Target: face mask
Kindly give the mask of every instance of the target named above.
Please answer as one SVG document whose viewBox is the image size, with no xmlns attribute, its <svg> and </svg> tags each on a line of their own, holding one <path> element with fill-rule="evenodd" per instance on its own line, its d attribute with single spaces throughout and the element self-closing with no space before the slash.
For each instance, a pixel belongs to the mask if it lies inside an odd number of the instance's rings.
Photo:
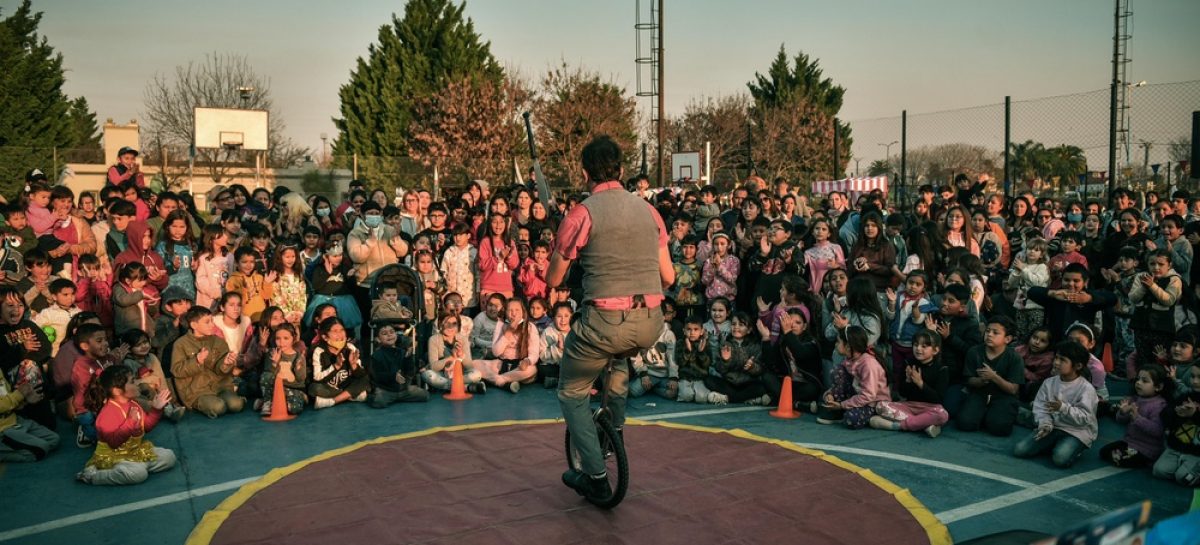
<svg viewBox="0 0 1200 545">
<path fill-rule="evenodd" d="M 1078 213 L 1068 213 L 1067 218 L 1068 222 L 1075 224 L 1080 223 L 1083 218 L 1082 214 Z"/>
<path fill-rule="evenodd" d="M 329 208 L 320 208 L 315 211 L 317 216 L 323 218 L 329 216 L 331 212 Z"/>
<path fill-rule="evenodd" d="M 364 217 L 364 222 L 367 227 L 373 229 L 378 227 L 382 224 L 383 220 L 383 216 L 373 215 L 369 215 Z"/>
<path fill-rule="evenodd" d="M 342 340 L 343 341 L 338 341 L 326 340 L 327 344 L 334 352 L 341 351 L 346 345 L 348 341 Z"/>
</svg>

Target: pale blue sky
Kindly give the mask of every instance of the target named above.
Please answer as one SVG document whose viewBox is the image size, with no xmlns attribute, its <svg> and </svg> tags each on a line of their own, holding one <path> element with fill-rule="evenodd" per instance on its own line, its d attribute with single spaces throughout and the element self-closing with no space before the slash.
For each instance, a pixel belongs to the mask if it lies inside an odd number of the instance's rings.
<svg viewBox="0 0 1200 545">
<path fill-rule="evenodd" d="M 666 0 L 667 113 L 680 113 L 691 98 L 743 92 L 756 71 L 764 71 L 781 44 L 817 57 L 826 74 L 848 90 L 841 118 L 850 120 L 897 115 L 902 108 L 914 113 L 1002 102 L 1005 94 L 1017 99 L 1064 94 L 1106 87 L 1109 83 L 1113 3 L 1107 0 L 903 1 L 865 0 L 822 1 L 746 0 L 738 2 Z M 272 94 L 286 119 L 288 135 L 301 144 L 320 149 L 320 133 L 336 134 L 331 119 L 338 114 L 337 90 L 392 13 L 403 13 L 403 1 L 356 0 L 339 2 L 263 0 L 206 0 L 202 2 L 130 0 L 93 1 L 35 0 L 34 9 L 45 12 L 41 31 L 66 58 L 68 95 L 86 95 L 99 117 L 123 121 L 140 116 L 143 86 L 157 72 L 170 73 L 174 67 L 214 51 L 242 53 L 271 82 Z M 499 60 L 533 78 L 561 59 L 602 72 L 634 92 L 634 0 L 470 0 L 466 11 Z M 1169 82 L 1200 79 L 1200 32 L 1200 0 L 1134 0 L 1131 81 Z M 17 0 L 0 0 L 5 17 L 20 4 Z"/>
</svg>

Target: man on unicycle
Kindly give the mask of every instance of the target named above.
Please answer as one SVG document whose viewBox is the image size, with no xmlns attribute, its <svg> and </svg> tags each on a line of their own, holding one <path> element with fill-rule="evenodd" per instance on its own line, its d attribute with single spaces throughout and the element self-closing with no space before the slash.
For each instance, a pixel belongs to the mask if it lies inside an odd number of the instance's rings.
<svg viewBox="0 0 1200 545">
<path fill-rule="evenodd" d="M 593 384 L 610 359 L 651 347 L 661 333 L 663 318 L 660 308 L 664 287 L 674 283 L 674 271 L 667 247 L 668 235 L 662 219 L 649 203 L 623 189 L 622 152 L 609 136 L 600 136 L 588 144 L 581 152 L 582 167 L 592 195 L 569 212 L 559 228 L 546 280 L 551 288 L 561 284 L 571 263 L 577 260 L 582 268 L 582 304 L 577 321 L 566 338 L 561 362 L 558 395 L 572 444 L 579 454 L 582 470 L 569 470 L 561 477 L 564 483 L 589 500 L 602 500 L 612 495 L 588 397 Z M 628 367 L 619 363 L 608 378 L 609 404 L 612 425 L 619 431 L 623 425 L 628 381 Z"/>
</svg>

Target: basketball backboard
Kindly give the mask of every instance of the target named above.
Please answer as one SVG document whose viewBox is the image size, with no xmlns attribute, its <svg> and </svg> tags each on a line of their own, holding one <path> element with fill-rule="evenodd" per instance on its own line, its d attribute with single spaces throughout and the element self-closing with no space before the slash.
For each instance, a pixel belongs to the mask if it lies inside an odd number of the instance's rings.
<svg viewBox="0 0 1200 545">
<path fill-rule="evenodd" d="M 671 154 L 672 172 L 672 181 L 678 181 L 687 178 L 694 182 L 698 182 L 703 174 L 699 152 L 680 152 Z"/>
<path fill-rule="evenodd" d="M 194 135 L 196 148 L 203 149 L 229 148 L 234 149 L 263 151 L 268 149 L 268 111 L 241 109 L 195 107 L 194 112 Z"/>
</svg>

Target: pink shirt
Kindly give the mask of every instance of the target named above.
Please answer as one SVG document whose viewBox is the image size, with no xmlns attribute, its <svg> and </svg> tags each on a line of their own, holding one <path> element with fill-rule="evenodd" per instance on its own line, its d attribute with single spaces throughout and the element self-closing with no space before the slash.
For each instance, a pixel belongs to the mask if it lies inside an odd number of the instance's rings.
<svg viewBox="0 0 1200 545">
<path fill-rule="evenodd" d="M 554 250 L 568 260 L 577 260 L 580 249 L 587 245 L 592 227 L 591 217 L 586 207 L 580 205 L 571 209 L 561 223 L 556 237 Z M 591 303 L 598 308 L 608 310 L 629 310 L 634 308 L 633 296 L 627 296 L 592 299 Z M 668 236 L 664 223 L 658 213 L 649 202 L 645 202 L 656 224 L 658 234 L 657 243 L 659 249 L 666 249 Z M 592 194 L 610 190 L 625 190 L 620 181 L 610 181 L 594 185 Z M 663 294 L 645 294 L 646 307 L 654 308 L 661 304 L 664 298 Z"/>
</svg>

